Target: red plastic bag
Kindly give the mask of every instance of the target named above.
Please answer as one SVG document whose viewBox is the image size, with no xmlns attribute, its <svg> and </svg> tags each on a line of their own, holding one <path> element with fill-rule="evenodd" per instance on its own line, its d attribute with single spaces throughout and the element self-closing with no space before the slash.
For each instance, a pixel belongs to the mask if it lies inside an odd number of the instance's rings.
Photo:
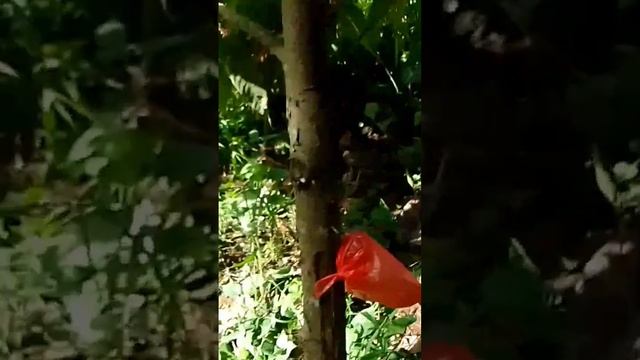
<svg viewBox="0 0 640 360">
<path fill-rule="evenodd" d="M 452 345 L 445 343 L 433 343 L 428 345 L 423 349 L 422 356 L 422 360 L 476 360 L 476 359 L 467 348 L 457 345 Z"/>
<path fill-rule="evenodd" d="M 337 273 L 325 277 L 317 281 L 315 285 L 315 297 L 320 298 L 337 281 L 344 281 L 346 291 L 354 296 L 363 300 L 377 302 L 391 308 L 409 307 L 421 301 L 421 285 L 409 270 L 384 248 L 364 232 L 354 232 L 344 236 L 342 243 L 337 255 L 336 261 Z"/>
</svg>

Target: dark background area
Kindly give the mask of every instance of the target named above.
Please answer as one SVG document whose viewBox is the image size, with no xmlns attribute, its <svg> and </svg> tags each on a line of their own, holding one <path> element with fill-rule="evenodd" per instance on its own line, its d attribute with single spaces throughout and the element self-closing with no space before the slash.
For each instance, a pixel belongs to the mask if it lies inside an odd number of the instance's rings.
<svg viewBox="0 0 640 360">
<path fill-rule="evenodd" d="M 143 1 L 0 1 L 0 95 L 3 113 L 0 123 L 0 267 L 0 357 L 10 359 L 128 359 L 195 358 L 216 353 L 217 308 L 216 282 L 217 194 L 217 33 L 214 23 L 217 13 L 214 3 L 203 1 Z"/>
<path fill-rule="evenodd" d="M 492 359 L 631 359 L 637 330 L 635 323 L 638 294 L 635 289 L 637 270 L 634 253 L 603 259 L 592 256 L 607 242 L 637 244 L 635 194 L 638 151 L 635 143 L 640 135 L 637 103 L 631 100 L 638 95 L 638 3 L 601 1 L 433 1 L 425 11 L 424 80 L 423 168 L 424 198 L 423 239 L 425 262 L 429 264 L 425 293 L 445 293 L 427 300 L 424 333 L 436 340 L 448 339 L 467 344 L 479 355 Z M 521 272 L 510 254 L 511 238 L 520 243 L 539 272 Z M 560 292 L 542 284 L 543 280 L 574 277 L 581 280 L 579 291 Z M 594 257 L 607 269 L 593 276 Z M 569 270 L 563 258 L 578 262 Z"/>
</svg>

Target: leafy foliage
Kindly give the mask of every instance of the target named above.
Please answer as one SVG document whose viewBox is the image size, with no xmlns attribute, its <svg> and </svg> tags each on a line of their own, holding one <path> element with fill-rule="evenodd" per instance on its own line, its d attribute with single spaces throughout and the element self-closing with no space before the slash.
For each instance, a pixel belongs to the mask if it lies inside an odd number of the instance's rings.
<svg viewBox="0 0 640 360">
<path fill-rule="evenodd" d="M 209 218 L 216 197 L 203 198 L 216 168 L 212 145 L 168 137 L 145 120 L 158 117 L 148 109 L 171 105 L 165 102 L 154 103 L 137 86 L 135 75 L 141 75 L 143 84 L 151 74 L 148 64 L 157 60 L 142 39 L 156 34 L 141 34 L 142 9 L 125 1 L 108 3 L 50 1 L 4 2 L 0 9 L 0 55 L 2 74 L 0 86 L 6 118 L 0 129 L 5 160 L 0 165 L 8 180 L 1 184 L 0 222 L 2 226 L 0 273 L 2 280 L 0 350 L 2 358 L 100 359 L 145 356 L 152 359 L 191 358 L 212 351 L 214 337 L 216 304 L 209 299 L 215 292 L 214 246 L 216 237 L 215 218 Z M 206 71 L 184 85 L 194 87 L 211 82 L 212 75 Z M 191 54 L 201 52 L 195 43 L 186 44 L 193 48 L 178 63 L 187 63 Z M 209 282 L 193 289 L 188 288 L 202 278 Z M 184 114 L 174 114 L 176 123 L 182 123 Z M 141 53 L 147 63 L 136 60 L 135 53 Z M 215 119 L 200 115 L 206 123 Z M 167 38 L 156 40 L 166 46 Z M 22 147 L 12 147 L 17 139 Z M 178 81 L 169 75 L 167 82 Z M 154 21 L 166 21 L 159 15 Z M 32 141 L 36 148 L 28 152 Z"/>
<path fill-rule="evenodd" d="M 295 212 L 288 170 L 289 140 L 286 125 L 283 68 L 277 57 L 281 28 L 280 1 L 253 2 L 244 0 L 229 0 L 222 3 L 224 15 L 232 12 L 233 16 L 220 16 L 220 156 L 224 177 L 221 187 L 220 210 L 222 268 L 220 275 L 223 297 L 221 301 L 221 359 L 283 359 L 301 357 L 298 334 L 302 319 L 302 297 L 298 266 L 299 257 L 294 235 Z M 339 2 L 330 11 L 328 48 L 333 82 L 328 82 L 330 94 L 335 95 L 336 116 L 341 117 L 353 138 L 347 149 L 359 159 L 382 151 L 394 168 L 392 175 L 358 161 L 348 163 L 350 175 L 363 174 L 361 182 L 354 180 L 354 189 L 346 192 L 344 230 L 360 228 L 377 234 L 391 246 L 399 236 L 396 208 L 419 188 L 419 144 L 414 138 L 420 107 L 420 4 L 416 1 L 375 2 L 350 0 Z M 367 306 L 365 310 L 348 313 L 349 358 L 393 359 L 414 358 L 398 349 L 400 341 L 413 320 L 375 306 Z M 386 194 L 394 198 L 390 203 L 382 199 Z"/>
</svg>

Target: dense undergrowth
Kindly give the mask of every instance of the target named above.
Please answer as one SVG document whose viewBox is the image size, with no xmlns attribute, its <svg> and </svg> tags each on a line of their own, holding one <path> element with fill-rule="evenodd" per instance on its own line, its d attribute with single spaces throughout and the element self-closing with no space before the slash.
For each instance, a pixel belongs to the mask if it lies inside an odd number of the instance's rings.
<svg viewBox="0 0 640 360">
<path fill-rule="evenodd" d="M 265 160 L 264 148 L 275 148 L 275 155 L 287 155 L 288 134 L 274 131 L 265 123 L 268 119 L 266 108 L 241 89 L 235 90 L 226 108 L 221 110 L 220 129 L 220 151 L 223 162 L 223 179 L 220 192 L 220 252 L 221 256 L 220 283 L 220 359 L 287 359 L 300 357 L 297 335 L 302 319 L 302 292 L 298 265 L 299 255 L 295 240 L 293 195 L 287 187 L 287 169 L 274 166 Z M 411 355 L 398 351 L 404 344 L 406 329 L 415 322 L 415 313 L 399 313 L 371 304 L 350 307 L 348 314 L 347 345 L 350 359 L 412 359 Z M 373 232 L 398 227 L 390 210 L 382 205 L 373 210 L 374 217 L 354 210 L 345 215 L 346 228 L 364 228 Z"/>
<path fill-rule="evenodd" d="M 220 337 L 220 359 L 288 359 L 301 357 L 297 336 L 302 320 L 302 294 L 298 264 L 299 254 L 295 239 L 295 212 L 292 190 L 288 183 L 288 134 L 274 123 L 277 112 L 267 106 L 267 91 L 234 75 L 230 80 L 231 87 L 220 106 L 220 141 L 219 148 L 223 171 L 220 189 Z M 347 346 L 350 359 L 413 359 L 409 351 L 419 338 L 415 316 L 419 308 L 399 312 L 386 309 L 374 304 L 362 304 L 349 299 Z M 379 194 L 380 180 L 374 178 L 364 196 L 354 196 L 344 203 L 343 229 L 365 229 L 387 245 L 394 243 L 400 227 L 396 206 L 388 206 Z M 408 198 L 415 198 L 419 189 L 419 174 L 415 165 L 418 159 L 411 157 L 411 151 L 416 151 L 416 143 L 393 154 L 396 162 L 404 154 L 410 164 L 400 176 L 409 188 Z M 379 112 L 377 121 L 385 121 L 384 116 L 393 116 L 391 109 L 378 109 L 378 104 L 372 104 L 366 111 L 374 117 Z M 414 250 L 413 257 L 420 257 Z M 393 123 L 394 118 L 385 118 Z"/>
<path fill-rule="evenodd" d="M 280 1 L 263 1 L 230 0 L 221 2 L 220 32 L 220 155 L 223 172 L 220 194 L 220 289 L 220 350 L 222 359 L 288 359 L 302 356 L 297 335 L 302 322 L 302 298 L 295 230 L 293 194 L 288 177 L 288 143 L 282 63 L 270 52 L 269 45 L 247 34 L 247 21 L 274 33 L 281 33 Z M 327 25 L 331 79 L 328 83 L 334 115 L 343 124 L 341 145 L 346 167 L 342 176 L 344 188 L 343 231 L 359 229 L 365 230 L 403 259 L 407 265 L 415 265 L 419 255 L 419 220 L 415 204 L 418 197 L 420 156 L 417 127 L 420 117 L 420 3 L 412 0 L 395 2 L 345 1 L 336 6 Z M 348 298 L 347 350 L 349 359 L 410 359 L 408 340 L 416 340 L 416 309 L 393 311 Z M 403 208 L 414 215 L 402 219 Z"/>
<path fill-rule="evenodd" d="M 215 128 L 215 112 L 191 112 L 193 132 L 186 136 L 175 129 L 187 126 L 184 113 L 175 106 L 182 101 L 194 110 L 197 104 L 209 104 L 216 96 L 211 61 L 203 60 L 202 47 L 187 34 L 203 29 L 189 18 L 191 29 L 167 23 L 168 14 L 130 2 L 3 1 L 0 5 L 0 93 L 2 97 L 3 117 L 0 130 L 0 359 L 206 359 L 214 356 L 216 315 L 215 288 L 215 222 L 214 142 L 193 136 Z M 153 26 L 165 26 L 169 33 L 183 33 L 178 38 L 155 32 Z M 191 15 L 174 13 L 171 21 L 183 21 Z M 149 27 L 141 34 L 143 17 Z"/>
</svg>

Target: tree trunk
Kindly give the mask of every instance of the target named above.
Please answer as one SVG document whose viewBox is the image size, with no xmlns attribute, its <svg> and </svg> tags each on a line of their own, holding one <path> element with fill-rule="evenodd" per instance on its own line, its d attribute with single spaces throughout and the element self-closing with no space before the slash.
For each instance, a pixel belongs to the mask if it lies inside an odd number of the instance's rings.
<svg viewBox="0 0 640 360">
<path fill-rule="evenodd" d="M 322 81 L 326 79 L 326 63 L 324 28 L 322 21 L 323 2 L 318 0 L 283 0 L 282 5 L 285 80 L 287 100 L 288 127 L 291 145 L 291 177 L 296 185 L 296 219 L 297 235 L 301 250 L 301 262 L 304 299 L 304 322 L 301 334 L 301 341 L 305 360 L 339 360 L 345 358 L 345 299 L 342 285 L 336 286 L 318 302 L 313 295 L 315 282 L 320 278 L 335 272 L 335 258 L 339 244 L 339 236 L 337 230 L 339 226 L 338 191 L 339 177 L 337 173 L 338 155 L 338 141 L 331 135 L 326 95 Z"/>
</svg>

